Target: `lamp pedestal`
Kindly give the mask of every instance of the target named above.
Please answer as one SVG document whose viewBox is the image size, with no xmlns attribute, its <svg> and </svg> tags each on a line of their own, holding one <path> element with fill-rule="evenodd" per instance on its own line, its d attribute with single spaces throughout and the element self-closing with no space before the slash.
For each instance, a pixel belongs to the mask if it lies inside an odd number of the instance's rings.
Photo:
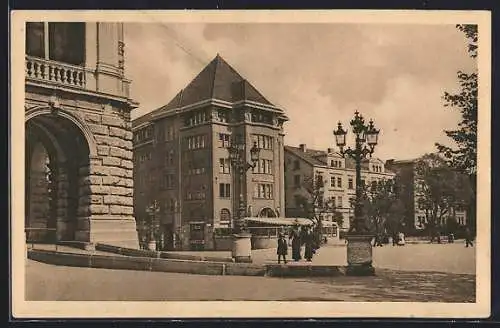
<svg viewBox="0 0 500 328">
<path fill-rule="evenodd" d="M 371 276 L 375 275 L 375 271 L 372 265 L 372 244 L 371 244 L 373 237 L 372 235 L 359 234 L 349 234 L 346 236 L 347 242 L 347 259 L 348 267 L 347 265 L 346 275 L 355 276 Z"/>
<path fill-rule="evenodd" d="M 156 240 L 150 240 L 148 243 L 148 249 L 152 251 L 156 251 Z"/>
<path fill-rule="evenodd" d="M 251 255 L 251 234 L 242 232 L 243 233 L 233 234 L 232 253 L 232 257 L 235 262 L 239 262 L 250 263 L 252 262 Z"/>
</svg>

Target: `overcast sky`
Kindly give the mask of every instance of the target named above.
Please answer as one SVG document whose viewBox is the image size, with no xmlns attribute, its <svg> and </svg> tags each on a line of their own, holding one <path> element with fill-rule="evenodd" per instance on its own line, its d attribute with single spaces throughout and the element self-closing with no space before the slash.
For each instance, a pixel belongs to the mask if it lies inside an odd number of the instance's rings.
<svg viewBox="0 0 500 328">
<path fill-rule="evenodd" d="M 460 117 L 457 112 L 444 107 L 442 97 L 443 91 L 457 88 L 456 75 L 457 70 L 473 71 L 477 64 L 467 55 L 465 36 L 452 25 L 392 25 L 370 24 L 187 24 L 125 23 L 126 73 L 132 80 L 132 96 L 141 106 L 131 114 L 134 119 L 169 102 L 179 90 L 186 86 L 218 53 L 269 100 L 285 110 L 290 119 L 285 125 L 285 144 L 295 146 L 304 142 L 308 148 L 324 149 L 334 146 L 333 130 L 340 119 L 346 126 L 357 108 L 366 118 L 372 118 L 381 130 L 376 156 L 385 160 L 390 158 L 409 159 L 435 150 L 434 142 L 450 143 L 442 130 L 455 127 Z"/>
</svg>

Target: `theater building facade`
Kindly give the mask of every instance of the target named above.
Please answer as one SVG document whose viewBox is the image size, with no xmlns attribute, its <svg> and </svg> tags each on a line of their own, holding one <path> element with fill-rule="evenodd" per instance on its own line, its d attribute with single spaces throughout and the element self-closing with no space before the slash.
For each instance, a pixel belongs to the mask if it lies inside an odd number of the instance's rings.
<svg viewBox="0 0 500 328">
<path fill-rule="evenodd" d="M 133 184 L 132 139 L 130 111 L 138 105 L 129 97 L 130 81 L 125 76 L 123 23 L 85 23 L 34 22 L 26 24 L 25 77 L 25 231 L 28 242 L 78 242 L 88 245 L 99 242 L 138 247 L 138 241 L 135 221 L 133 215 Z"/>
<path fill-rule="evenodd" d="M 285 201 L 283 161 L 284 157 L 283 133 L 283 123 L 288 120 L 283 110 L 270 102 L 218 54 L 195 78 L 166 105 L 133 121 L 134 145 L 134 177 L 135 191 L 134 195 L 135 215 L 139 220 L 148 216 L 147 207 L 156 200 L 159 205 L 161 249 L 214 249 L 216 235 L 233 227 L 241 188 L 235 187 L 238 175 L 234 173 L 229 160 L 228 148 L 234 135 L 239 137 L 246 145 L 246 160 L 249 161 L 249 151 L 255 142 L 260 149 L 260 161 L 242 177 L 242 194 L 246 205 L 247 216 L 277 217 L 283 215 Z"/>
</svg>

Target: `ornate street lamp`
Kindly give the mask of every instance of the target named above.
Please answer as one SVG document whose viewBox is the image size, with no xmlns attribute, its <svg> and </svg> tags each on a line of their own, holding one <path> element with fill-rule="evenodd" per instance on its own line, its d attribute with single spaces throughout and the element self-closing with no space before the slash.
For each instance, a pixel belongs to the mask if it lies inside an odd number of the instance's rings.
<svg viewBox="0 0 500 328">
<path fill-rule="evenodd" d="M 347 131 L 343 129 L 342 125 L 339 121 L 337 129 L 333 133 L 335 137 L 337 146 L 340 148 L 340 152 L 343 157 L 349 156 L 355 161 L 356 183 L 356 196 L 354 200 L 354 220 L 346 237 L 348 241 L 347 251 L 348 255 L 348 274 L 373 274 L 374 270 L 372 266 L 372 251 L 371 244 L 372 236 L 369 234 L 365 220 L 363 217 L 361 200 L 362 198 L 363 188 L 361 176 L 361 163 L 364 158 L 371 157 L 378 142 L 378 135 L 380 131 L 374 127 L 373 119 L 366 125 L 363 117 L 357 110 L 354 117 L 350 123 L 353 132 L 355 136 L 355 145 L 354 149 L 349 148 L 345 150 Z"/>
<path fill-rule="evenodd" d="M 257 164 L 259 160 L 260 150 L 255 142 L 250 151 L 250 163 L 247 162 L 246 144 L 242 141 L 235 137 L 234 136 L 231 145 L 229 148 L 229 159 L 239 186 L 239 198 L 233 197 L 234 200 L 239 202 L 235 206 L 237 209 L 233 226 L 234 228 L 232 256 L 236 262 L 251 262 L 251 236 L 248 230 L 246 222 L 244 218 L 246 211 L 246 203 L 244 195 L 244 177 L 246 173 L 250 168 L 254 168 Z"/>
<path fill-rule="evenodd" d="M 160 226 L 159 217 L 160 207 L 156 199 L 146 208 L 146 212 L 147 212 L 150 219 L 149 222 L 149 241 L 148 246 L 149 250 L 157 250 L 157 238 L 159 234 Z"/>
</svg>

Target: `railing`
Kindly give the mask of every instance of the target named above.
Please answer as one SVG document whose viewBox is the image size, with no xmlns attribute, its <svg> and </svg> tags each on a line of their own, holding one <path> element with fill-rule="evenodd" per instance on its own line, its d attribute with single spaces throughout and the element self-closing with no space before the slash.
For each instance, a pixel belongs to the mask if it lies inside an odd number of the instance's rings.
<svg viewBox="0 0 500 328">
<path fill-rule="evenodd" d="M 86 84 L 86 76 L 84 67 L 76 66 L 64 63 L 28 56 L 26 56 L 25 68 L 26 78 L 31 79 L 51 82 L 74 87 L 85 88 Z"/>
</svg>

